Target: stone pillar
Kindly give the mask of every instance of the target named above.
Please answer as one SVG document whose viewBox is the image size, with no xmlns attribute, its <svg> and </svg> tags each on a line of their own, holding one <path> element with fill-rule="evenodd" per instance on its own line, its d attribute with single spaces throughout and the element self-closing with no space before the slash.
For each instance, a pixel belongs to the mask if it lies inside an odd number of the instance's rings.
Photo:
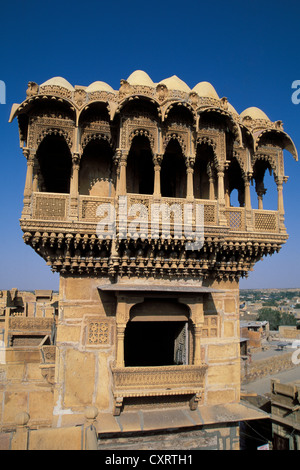
<svg viewBox="0 0 300 470">
<path fill-rule="evenodd" d="M 161 182 L 160 178 L 161 174 L 161 165 L 163 156 L 159 154 L 157 154 L 153 157 L 154 169 L 154 194 L 153 192 L 154 197 L 159 198 L 161 197 Z"/>
<path fill-rule="evenodd" d="M 124 341 L 126 325 L 129 320 L 130 316 L 129 312 L 131 307 L 136 304 L 144 301 L 144 297 L 137 297 L 117 296 L 116 321 L 116 366 L 117 368 L 125 366 L 124 353 Z"/>
<path fill-rule="evenodd" d="M 219 167 L 217 171 L 218 183 L 218 192 L 219 212 L 219 225 L 224 226 L 228 225 L 227 224 L 227 220 L 225 214 L 225 203 L 224 182 L 224 169 Z"/>
<path fill-rule="evenodd" d="M 33 192 L 37 192 L 39 189 L 39 176 L 40 170 L 39 172 L 39 167 L 37 159 L 35 159 L 33 173 L 33 183 L 32 190 Z"/>
<path fill-rule="evenodd" d="M 245 188 L 245 206 L 246 210 L 251 210 L 251 203 L 250 186 L 250 181 L 248 177 L 247 177 L 244 182 Z"/>
<path fill-rule="evenodd" d="M 187 192 L 186 196 L 188 200 L 193 200 L 194 198 L 193 180 L 194 168 L 194 159 L 191 157 L 187 157 L 186 160 L 187 183 Z"/>
<path fill-rule="evenodd" d="M 31 215 L 31 198 L 33 190 L 33 175 L 35 156 L 28 148 L 24 148 L 23 153 L 27 160 L 27 168 L 25 184 L 24 193 L 24 205 L 22 213 L 22 217 L 30 217 Z"/>
<path fill-rule="evenodd" d="M 71 197 L 76 197 L 77 199 L 79 192 L 79 175 L 80 163 L 81 155 L 78 153 L 74 153 L 72 157 L 72 176 L 70 186 L 70 193 Z"/>
<path fill-rule="evenodd" d="M 178 298 L 178 302 L 185 304 L 189 307 L 190 311 L 190 317 L 193 325 L 194 333 L 194 348 L 193 365 L 202 365 L 201 354 L 201 340 L 202 326 L 204 322 L 203 297 L 202 297 L 186 298 Z"/>
<path fill-rule="evenodd" d="M 279 213 L 284 214 L 284 210 L 283 193 L 283 180 L 278 178 L 276 182 L 277 183 L 278 199 L 278 212 L 281 212 Z"/>
<path fill-rule="evenodd" d="M 78 219 L 78 207 L 79 185 L 79 175 L 80 163 L 81 155 L 78 153 L 73 153 L 72 158 L 72 175 L 70 183 L 70 218 L 74 220 L 74 219 Z"/>
<path fill-rule="evenodd" d="M 114 159 L 115 163 L 118 165 L 117 174 L 117 185 L 116 192 L 117 196 L 119 196 L 126 195 L 127 191 L 126 177 L 127 157 L 127 153 L 120 149 L 117 149 L 116 152 Z"/>
<path fill-rule="evenodd" d="M 224 191 L 224 171 L 219 169 L 217 174 L 218 178 L 218 197 L 219 201 L 224 203 L 225 196 Z"/>
<path fill-rule="evenodd" d="M 266 191 L 264 190 L 265 191 L 261 190 L 258 190 L 257 192 L 258 204 L 258 208 L 259 210 L 263 210 L 263 195 L 264 195 Z"/>
<path fill-rule="evenodd" d="M 194 353 L 193 364 L 195 365 L 199 365 L 202 363 L 201 358 L 201 337 L 202 325 L 200 324 L 195 324 L 194 327 Z"/>
<path fill-rule="evenodd" d="M 123 367 L 125 366 L 124 355 L 124 341 L 126 324 L 117 324 L 117 339 L 116 360 L 116 365 L 119 369 L 119 367 Z"/>
<path fill-rule="evenodd" d="M 213 170 L 210 164 L 209 164 L 207 169 L 207 173 L 209 178 L 209 199 L 211 200 L 215 200 L 215 185 L 214 187 L 215 181 L 213 173 Z"/>
</svg>

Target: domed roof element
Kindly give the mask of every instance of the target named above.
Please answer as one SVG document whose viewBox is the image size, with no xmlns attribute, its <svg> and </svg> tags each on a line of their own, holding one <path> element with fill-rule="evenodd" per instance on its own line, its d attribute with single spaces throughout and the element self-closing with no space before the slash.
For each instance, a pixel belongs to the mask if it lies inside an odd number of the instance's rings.
<svg viewBox="0 0 300 470">
<path fill-rule="evenodd" d="M 88 86 L 85 91 L 88 93 L 90 93 L 98 91 L 114 92 L 113 88 L 110 85 L 105 82 L 101 81 L 95 81 Z"/>
<path fill-rule="evenodd" d="M 228 102 L 228 110 L 230 113 L 238 115 L 238 113 L 232 105 Z"/>
<path fill-rule="evenodd" d="M 49 86 L 57 86 L 68 89 L 70 91 L 74 91 L 74 87 L 65 79 L 62 77 L 53 77 L 40 85 L 40 87 Z"/>
<path fill-rule="evenodd" d="M 246 109 L 240 114 L 240 118 L 249 117 L 254 120 L 258 119 L 270 121 L 267 115 L 260 109 L 256 107 L 250 107 Z"/>
<path fill-rule="evenodd" d="M 131 85 L 133 86 L 138 85 L 153 87 L 155 86 L 152 80 L 147 73 L 141 70 L 136 70 L 127 78 L 127 82 Z"/>
<path fill-rule="evenodd" d="M 219 100 L 219 97 L 215 89 L 211 83 L 204 81 L 203 82 L 199 82 L 193 89 L 193 91 L 197 93 L 200 97 L 208 97 L 213 98 Z"/>
<path fill-rule="evenodd" d="M 172 90 L 176 90 L 181 91 L 186 93 L 190 93 L 192 91 L 191 90 L 185 82 L 180 79 L 175 75 L 172 75 L 174 76 L 165 79 L 159 82 L 159 84 L 163 84 L 167 86 L 168 89 Z"/>
</svg>

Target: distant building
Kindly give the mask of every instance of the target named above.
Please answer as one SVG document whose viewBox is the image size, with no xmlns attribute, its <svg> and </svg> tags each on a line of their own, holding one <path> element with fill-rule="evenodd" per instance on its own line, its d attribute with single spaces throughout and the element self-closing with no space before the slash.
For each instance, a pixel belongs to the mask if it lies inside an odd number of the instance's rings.
<svg viewBox="0 0 300 470">
<path fill-rule="evenodd" d="M 262 340 L 268 340 L 270 332 L 269 327 L 269 321 L 240 321 L 240 325 L 241 337 L 248 338 L 247 346 L 250 348 L 262 348 Z"/>
<path fill-rule="evenodd" d="M 273 446 L 273 450 L 300 450 L 300 381 L 283 384 L 278 380 L 273 379 L 271 382 L 271 416 L 272 424 Z"/>
</svg>

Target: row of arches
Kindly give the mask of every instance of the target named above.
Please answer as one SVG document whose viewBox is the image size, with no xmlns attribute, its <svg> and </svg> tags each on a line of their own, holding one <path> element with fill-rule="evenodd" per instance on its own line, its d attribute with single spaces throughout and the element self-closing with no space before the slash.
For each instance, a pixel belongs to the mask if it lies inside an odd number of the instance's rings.
<svg viewBox="0 0 300 470">
<path fill-rule="evenodd" d="M 81 157 L 80 162 L 78 185 L 78 194 L 83 195 L 110 197 L 116 194 L 117 167 L 114 163 L 114 152 L 107 139 L 91 139 L 87 144 Z M 69 193 L 72 176 L 72 156 L 69 148 L 63 136 L 51 134 L 45 137 L 40 144 L 36 155 L 35 190 L 57 193 Z M 138 135 L 133 138 L 130 150 L 127 156 L 126 169 L 126 189 L 127 193 L 150 195 L 154 193 L 155 161 L 149 140 L 145 135 Z M 183 198 L 187 197 L 187 163 L 180 144 L 177 139 L 171 139 L 168 144 L 159 164 L 160 170 L 160 192 L 162 197 Z M 218 198 L 217 170 L 215 164 L 213 147 L 204 142 L 197 145 L 196 154 L 193 166 L 193 196 L 197 199 L 209 199 L 214 200 Z M 245 181 L 243 172 L 236 158 L 232 157 L 224 176 L 224 185 L 226 205 L 240 207 L 245 206 Z M 252 194 L 258 198 L 258 208 L 263 208 L 262 201 L 266 193 L 265 181 L 275 190 L 276 185 L 273 177 L 271 165 L 267 160 L 258 159 L 253 166 Z"/>
</svg>

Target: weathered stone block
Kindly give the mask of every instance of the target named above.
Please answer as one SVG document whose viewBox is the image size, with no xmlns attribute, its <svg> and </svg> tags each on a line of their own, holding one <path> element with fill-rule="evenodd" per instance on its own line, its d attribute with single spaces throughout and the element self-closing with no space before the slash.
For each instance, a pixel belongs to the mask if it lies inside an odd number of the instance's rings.
<svg viewBox="0 0 300 470">
<path fill-rule="evenodd" d="M 4 399 L 4 403 L 3 422 L 4 424 L 9 423 L 15 423 L 15 418 L 18 412 L 23 411 L 27 411 L 28 401 L 28 393 L 24 391 L 19 392 L 5 392 Z"/>
<path fill-rule="evenodd" d="M 235 363 L 226 364 L 220 365 L 210 365 L 207 372 L 207 385 L 214 385 L 239 384 L 240 378 L 240 370 L 239 363 L 237 362 Z"/>
<path fill-rule="evenodd" d="M 236 389 L 222 389 L 218 390 L 213 390 L 207 391 L 207 402 L 209 405 L 220 404 L 228 403 L 233 402 L 236 400 Z"/>
<path fill-rule="evenodd" d="M 225 309 L 225 313 L 236 313 L 236 303 L 235 299 L 226 299 L 226 297 L 224 303 Z"/>
<path fill-rule="evenodd" d="M 85 353 L 72 349 L 67 349 L 65 355 L 64 365 L 65 373 L 65 391 L 64 402 L 66 407 L 82 405 L 88 405 L 92 403 L 93 396 L 95 385 L 95 358 L 94 354 Z"/>
<path fill-rule="evenodd" d="M 238 356 L 238 352 L 237 345 L 235 344 L 229 343 L 231 344 L 220 344 L 208 345 L 208 360 L 209 362 L 220 361 L 227 361 L 230 359 L 235 358 Z"/>
<path fill-rule="evenodd" d="M 67 342 L 75 343 L 79 343 L 80 339 L 81 325 L 82 324 L 78 322 L 77 324 L 72 323 L 68 324 L 59 324 L 57 328 L 57 335 L 56 340 L 57 344 L 62 343 L 69 343 Z"/>
<path fill-rule="evenodd" d="M 29 441 L 30 450 L 80 450 L 82 447 L 82 427 L 71 427 L 73 428 L 49 429 L 43 429 L 31 431 Z"/>
<path fill-rule="evenodd" d="M 53 409 L 53 392 L 49 391 L 42 391 L 33 391 L 29 393 L 29 414 L 32 421 L 36 420 L 40 420 L 42 421 L 47 420 L 51 421 L 52 417 Z"/>
</svg>

